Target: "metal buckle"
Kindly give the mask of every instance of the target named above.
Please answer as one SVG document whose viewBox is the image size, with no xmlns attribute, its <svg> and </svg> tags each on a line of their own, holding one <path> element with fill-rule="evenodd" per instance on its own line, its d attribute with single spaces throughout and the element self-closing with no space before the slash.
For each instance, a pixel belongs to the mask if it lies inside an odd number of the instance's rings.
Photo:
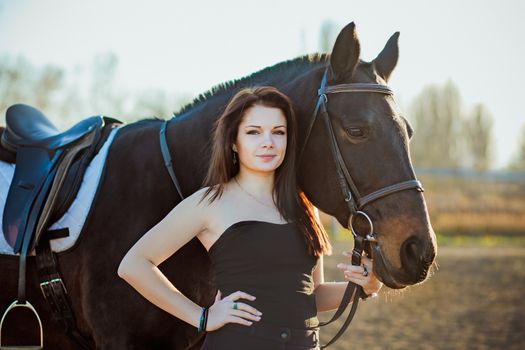
<svg viewBox="0 0 525 350">
<path fill-rule="evenodd" d="M 378 242 L 377 237 L 375 233 L 372 232 L 367 235 L 366 234 L 365 240 L 371 243 L 376 243 Z"/>
<path fill-rule="evenodd" d="M 54 278 L 54 279 L 40 283 L 40 287 L 41 291 L 44 296 L 44 298 L 47 298 L 45 293 L 44 290 L 44 286 L 47 286 L 54 283 L 60 283 L 66 294 L 68 294 L 67 290 L 61 278 Z"/>
<path fill-rule="evenodd" d="M 352 195 L 351 191 L 348 191 L 347 196 L 344 200 L 346 201 L 344 202 L 348 202 L 352 201 Z"/>
</svg>

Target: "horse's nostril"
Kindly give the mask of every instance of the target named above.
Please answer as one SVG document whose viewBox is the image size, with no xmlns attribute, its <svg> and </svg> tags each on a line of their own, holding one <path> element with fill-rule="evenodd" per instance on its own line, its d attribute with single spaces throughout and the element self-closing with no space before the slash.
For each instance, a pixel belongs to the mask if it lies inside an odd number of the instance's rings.
<svg viewBox="0 0 525 350">
<path fill-rule="evenodd" d="M 406 241 L 405 242 L 403 248 L 403 254 L 405 258 L 408 262 L 412 264 L 416 263 L 419 259 L 419 255 L 417 240 L 414 236 Z"/>
<path fill-rule="evenodd" d="M 410 283 L 415 283 L 423 281 L 426 277 L 433 260 L 434 254 L 430 254 L 424 243 L 420 239 L 413 235 L 404 242 L 401 248 L 401 259 L 403 268 Z"/>
<path fill-rule="evenodd" d="M 415 242 L 411 242 L 406 245 L 406 254 L 408 259 L 413 261 L 417 259 L 418 252 L 417 251 L 417 245 Z"/>
<path fill-rule="evenodd" d="M 401 258 L 405 271 L 411 274 L 419 276 L 423 270 L 426 270 L 426 265 L 422 256 L 423 255 L 422 246 L 420 241 L 417 237 L 413 236 L 405 241 L 402 246 L 401 251 Z"/>
</svg>

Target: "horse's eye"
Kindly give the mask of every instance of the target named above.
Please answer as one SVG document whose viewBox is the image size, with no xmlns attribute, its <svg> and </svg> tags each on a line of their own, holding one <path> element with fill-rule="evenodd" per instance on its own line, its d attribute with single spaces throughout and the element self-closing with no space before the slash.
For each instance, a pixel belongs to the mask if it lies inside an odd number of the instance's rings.
<svg viewBox="0 0 525 350">
<path fill-rule="evenodd" d="M 347 132 L 350 136 L 355 137 L 362 137 L 366 134 L 364 132 L 361 128 L 355 127 L 351 127 L 347 129 Z"/>
</svg>

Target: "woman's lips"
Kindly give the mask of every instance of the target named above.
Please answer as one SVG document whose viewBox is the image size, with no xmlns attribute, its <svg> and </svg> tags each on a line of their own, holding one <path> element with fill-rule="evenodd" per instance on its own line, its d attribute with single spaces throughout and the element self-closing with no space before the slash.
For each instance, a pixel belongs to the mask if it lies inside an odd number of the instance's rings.
<svg viewBox="0 0 525 350">
<path fill-rule="evenodd" d="M 272 159 L 276 156 L 274 155 L 258 155 L 260 156 L 256 156 L 262 159 L 264 161 L 269 161 L 274 160 Z"/>
</svg>

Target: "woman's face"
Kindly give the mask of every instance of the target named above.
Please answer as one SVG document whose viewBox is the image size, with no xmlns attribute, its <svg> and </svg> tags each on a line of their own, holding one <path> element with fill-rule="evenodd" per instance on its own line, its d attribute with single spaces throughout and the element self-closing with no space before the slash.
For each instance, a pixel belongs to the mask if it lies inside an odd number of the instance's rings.
<svg viewBox="0 0 525 350">
<path fill-rule="evenodd" d="M 240 167 L 254 172 L 272 172 L 280 166 L 284 159 L 287 145 L 287 124 L 286 119 L 281 109 L 262 105 L 254 105 L 245 111 L 238 128 L 236 144 L 232 147 L 237 153 Z"/>
</svg>

